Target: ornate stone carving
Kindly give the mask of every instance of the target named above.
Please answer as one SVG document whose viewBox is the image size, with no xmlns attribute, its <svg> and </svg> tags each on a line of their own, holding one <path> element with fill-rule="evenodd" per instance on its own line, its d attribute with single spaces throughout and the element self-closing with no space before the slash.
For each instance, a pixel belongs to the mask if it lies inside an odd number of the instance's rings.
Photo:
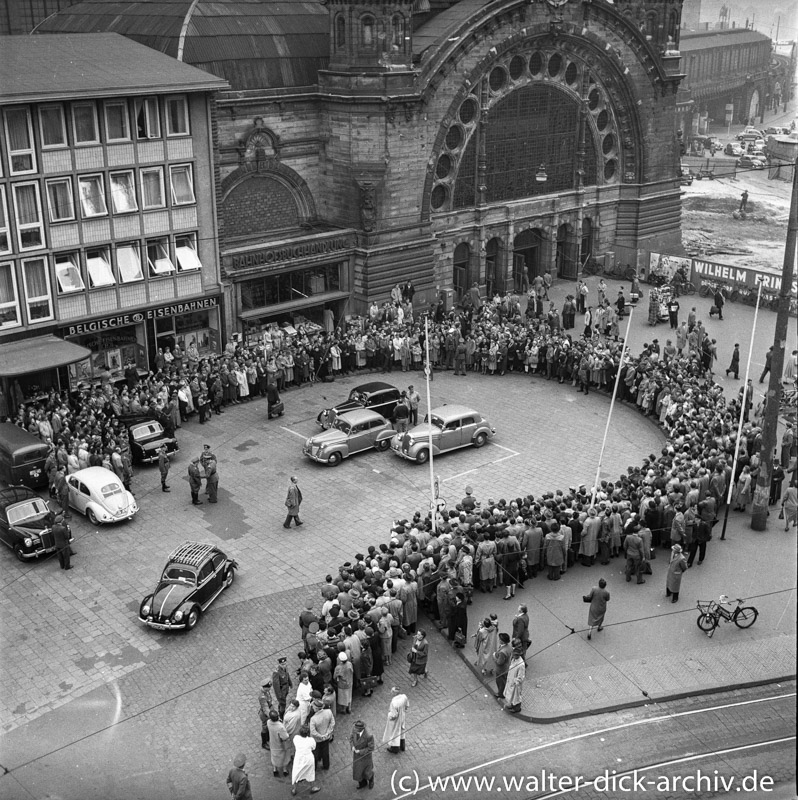
<svg viewBox="0 0 798 800">
<path fill-rule="evenodd" d="M 237 149 L 240 166 L 249 161 L 254 161 L 259 170 L 270 168 L 279 161 L 279 137 L 266 127 L 262 117 L 256 117 L 253 121 L 253 126 L 238 140 Z"/>
<path fill-rule="evenodd" d="M 370 181 L 358 182 L 360 193 L 360 211 L 361 223 L 364 231 L 369 232 L 373 232 L 376 227 L 376 207 L 375 192 L 376 188 L 374 183 Z"/>
</svg>

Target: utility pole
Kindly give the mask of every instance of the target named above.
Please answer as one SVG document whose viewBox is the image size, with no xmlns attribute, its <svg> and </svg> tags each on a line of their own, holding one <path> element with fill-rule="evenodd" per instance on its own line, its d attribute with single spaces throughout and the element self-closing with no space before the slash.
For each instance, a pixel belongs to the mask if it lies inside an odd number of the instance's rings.
<svg viewBox="0 0 798 800">
<path fill-rule="evenodd" d="M 767 528 L 768 503 L 773 463 L 773 454 L 776 446 L 778 417 L 782 390 L 782 378 L 788 329 L 789 309 L 792 281 L 796 260 L 796 241 L 798 237 L 798 163 L 793 162 L 793 178 L 790 211 L 780 287 L 770 375 L 766 397 L 766 407 L 760 457 L 760 470 L 753 500 L 751 523 L 752 530 L 763 531 Z"/>
</svg>

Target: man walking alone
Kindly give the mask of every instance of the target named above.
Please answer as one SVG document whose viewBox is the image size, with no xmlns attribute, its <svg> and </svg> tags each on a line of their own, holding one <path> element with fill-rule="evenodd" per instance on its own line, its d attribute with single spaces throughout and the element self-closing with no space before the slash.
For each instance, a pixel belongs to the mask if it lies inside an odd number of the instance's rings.
<svg viewBox="0 0 798 800">
<path fill-rule="evenodd" d="M 159 449 L 158 464 L 161 478 L 162 492 L 169 492 L 170 488 L 167 484 L 167 478 L 170 467 L 170 463 L 166 445 L 162 445 Z"/>
<path fill-rule="evenodd" d="M 302 494 L 298 484 L 298 478 L 292 475 L 285 503 L 287 510 L 287 515 L 283 527 L 289 529 L 292 519 L 297 527 L 303 524 L 299 517 Z"/>
</svg>

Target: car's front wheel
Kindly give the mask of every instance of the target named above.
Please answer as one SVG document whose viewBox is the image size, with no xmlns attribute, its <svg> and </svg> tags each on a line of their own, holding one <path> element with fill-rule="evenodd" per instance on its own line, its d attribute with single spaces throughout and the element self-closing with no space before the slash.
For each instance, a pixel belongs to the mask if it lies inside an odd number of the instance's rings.
<svg viewBox="0 0 798 800">
<path fill-rule="evenodd" d="M 192 630 L 197 624 L 199 620 L 201 612 L 199 607 L 195 606 L 191 608 L 191 609 L 187 617 L 186 622 L 186 630 Z"/>
<path fill-rule="evenodd" d="M 231 566 L 227 571 L 224 578 L 224 588 L 226 589 L 230 587 L 233 583 L 235 579 L 235 571 Z"/>
<path fill-rule="evenodd" d="M 416 458 L 417 463 L 423 464 L 427 462 L 429 458 L 429 450 L 425 448 L 418 451 Z"/>
<path fill-rule="evenodd" d="M 484 446 L 487 441 L 487 436 L 483 431 L 475 436 L 474 442 L 474 446 L 478 448 Z"/>
<path fill-rule="evenodd" d="M 340 464 L 342 457 L 339 452 L 334 452 L 328 457 L 327 463 L 329 466 L 334 467 Z"/>
<path fill-rule="evenodd" d="M 19 561 L 24 562 L 28 559 L 25 558 L 25 551 L 23 546 L 21 543 L 17 543 L 13 548 L 15 556 Z"/>
<path fill-rule="evenodd" d="M 99 521 L 95 513 L 92 508 L 87 508 L 86 514 L 87 518 L 92 525 L 99 525 Z"/>
<path fill-rule="evenodd" d="M 385 451 L 389 449 L 391 441 L 390 439 L 383 439 L 377 443 L 376 448 L 380 451 Z"/>
</svg>

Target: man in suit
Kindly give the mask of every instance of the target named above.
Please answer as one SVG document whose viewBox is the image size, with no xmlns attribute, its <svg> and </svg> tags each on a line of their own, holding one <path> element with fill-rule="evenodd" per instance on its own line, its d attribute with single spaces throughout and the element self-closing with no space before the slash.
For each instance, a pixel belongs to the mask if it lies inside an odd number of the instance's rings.
<svg viewBox="0 0 798 800">
<path fill-rule="evenodd" d="M 525 651 L 529 648 L 530 644 L 529 633 L 529 623 L 528 610 L 526 605 L 522 604 L 518 608 L 517 615 L 513 618 L 512 627 L 512 637 L 522 642 Z"/>
<path fill-rule="evenodd" d="M 201 488 L 202 475 L 199 466 L 199 457 L 195 457 L 190 464 L 188 468 L 189 483 L 192 501 L 193 506 L 203 504 L 199 499 L 199 492 Z"/>
<path fill-rule="evenodd" d="M 170 488 L 167 484 L 167 479 L 170 466 L 169 458 L 166 445 L 162 445 L 159 449 L 158 463 L 161 480 L 162 490 L 164 492 L 169 492 Z"/>
<path fill-rule="evenodd" d="M 68 570 L 72 569 L 70 562 L 70 558 L 72 554 L 70 543 L 71 538 L 69 528 L 65 521 L 63 512 L 59 512 L 55 515 L 52 530 L 60 566 L 61 569 Z"/>
<path fill-rule="evenodd" d="M 297 527 L 303 524 L 299 517 L 300 507 L 303 497 L 300 489 L 298 485 L 298 478 L 292 475 L 285 503 L 287 510 L 287 515 L 283 527 L 289 529 L 292 519 Z"/>
</svg>

